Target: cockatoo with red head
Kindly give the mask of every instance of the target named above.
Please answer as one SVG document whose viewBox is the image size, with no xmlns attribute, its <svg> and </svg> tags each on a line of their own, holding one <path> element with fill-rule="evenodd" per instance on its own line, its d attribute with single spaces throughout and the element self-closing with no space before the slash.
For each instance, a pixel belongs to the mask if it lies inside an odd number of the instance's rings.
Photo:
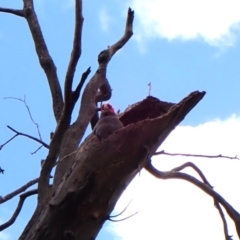
<svg viewBox="0 0 240 240">
<path fill-rule="evenodd" d="M 93 130 L 93 132 L 100 140 L 104 140 L 105 139 L 114 132 L 119 129 L 123 127 L 123 125 L 122 123 L 117 116 L 112 106 L 108 103 L 104 104 L 102 104 L 101 108 L 101 112 L 99 120 L 95 126 Z"/>
</svg>

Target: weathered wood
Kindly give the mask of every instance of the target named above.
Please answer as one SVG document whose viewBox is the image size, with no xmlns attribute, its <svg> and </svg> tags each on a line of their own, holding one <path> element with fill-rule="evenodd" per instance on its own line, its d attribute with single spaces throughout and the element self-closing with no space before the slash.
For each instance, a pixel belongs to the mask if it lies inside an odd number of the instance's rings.
<svg viewBox="0 0 240 240">
<path fill-rule="evenodd" d="M 125 189 L 139 171 L 144 167 L 148 160 L 170 133 L 184 118 L 188 113 L 204 96 L 205 92 L 194 92 L 177 104 L 173 104 L 169 105 L 166 113 L 154 118 L 150 118 L 132 123 L 117 131 L 111 135 L 104 141 L 99 141 L 95 135 L 90 134 L 79 148 L 75 154 L 75 161 L 72 167 L 65 175 L 63 180 L 49 201 L 37 217 L 38 219 L 25 237 L 19 239 L 38 240 L 56 240 L 71 239 L 86 240 L 95 239 L 102 226 L 112 211 L 117 201 Z M 156 101 L 159 105 L 162 101 Z"/>
</svg>

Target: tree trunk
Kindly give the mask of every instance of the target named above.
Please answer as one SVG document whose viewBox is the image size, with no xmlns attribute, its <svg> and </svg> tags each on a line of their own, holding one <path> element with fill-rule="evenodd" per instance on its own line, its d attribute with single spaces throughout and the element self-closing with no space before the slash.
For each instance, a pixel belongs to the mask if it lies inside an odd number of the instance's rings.
<svg viewBox="0 0 240 240">
<path fill-rule="evenodd" d="M 73 163 L 72 167 L 66 171 L 61 183 L 53 191 L 52 195 L 44 205 L 38 206 L 32 218 L 25 229 L 19 240 L 62 240 L 66 239 L 85 240 L 90 240 L 95 239 L 105 221 L 109 219 L 109 216 L 122 193 L 139 171 L 144 167 L 151 157 L 173 129 L 180 123 L 191 109 L 201 100 L 205 93 L 203 92 L 194 92 L 177 104 L 162 102 L 155 98 L 149 97 L 141 102 L 131 106 L 120 116 L 120 120 L 124 123 L 124 127 L 110 135 L 106 140 L 100 141 L 95 135 L 90 134 L 76 151 L 71 156 Z"/>
</svg>

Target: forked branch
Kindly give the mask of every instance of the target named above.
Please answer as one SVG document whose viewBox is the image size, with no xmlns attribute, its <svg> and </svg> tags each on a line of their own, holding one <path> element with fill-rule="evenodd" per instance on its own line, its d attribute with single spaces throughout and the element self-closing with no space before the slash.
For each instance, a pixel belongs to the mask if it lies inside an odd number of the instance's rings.
<svg viewBox="0 0 240 240">
<path fill-rule="evenodd" d="M 152 164 L 150 160 L 145 167 L 146 170 L 154 176 L 160 179 L 165 179 L 163 180 L 170 179 L 180 179 L 185 180 L 193 184 L 202 190 L 214 199 L 214 201 L 218 202 L 219 203 L 224 207 L 230 218 L 234 221 L 239 238 L 240 236 L 240 215 L 223 197 L 216 192 L 208 185 L 200 181 L 194 177 L 189 175 L 185 173 L 178 172 L 176 171 L 177 167 L 173 171 L 165 172 L 164 172 L 157 170 Z M 228 233 L 226 233 L 227 235 L 228 237 Z M 182 169 L 181 166 L 180 169 Z"/>
<path fill-rule="evenodd" d="M 129 7 L 128 12 L 127 18 L 124 35 L 115 43 L 111 46 L 101 52 L 98 57 L 99 66 L 100 68 L 104 67 L 103 68 L 107 67 L 108 62 L 110 61 L 114 54 L 126 44 L 129 40 L 133 34 L 133 29 L 134 11 L 130 8 Z M 100 90 L 97 94 L 96 98 L 96 102 L 98 102 L 105 101 L 110 99 L 112 90 L 106 78 L 105 83 L 101 86 L 99 90 Z"/>
<path fill-rule="evenodd" d="M 90 72 L 90 67 L 82 74 L 82 77 L 75 91 L 72 91 L 72 86 L 75 70 L 79 59 L 81 54 L 81 41 L 83 20 L 82 11 L 82 0 L 75 0 L 75 30 L 73 44 L 72 52 L 65 79 L 64 93 L 65 101 L 63 111 L 54 135 L 53 134 L 52 140 L 50 146 L 50 151 L 46 159 L 46 163 L 42 169 L 40 177 L 39 186 L 39 199 L 42 201 L 47 195 L 48 182 L 50 173 L 55 164 L 57 159 L 65 132 L 69 126 L 71 119 L 72 112 L 77 101 L 80 95 L 80 92 L 82 87 Z"/>
<path fill-rule="evenodd" d="M 114 54 L 126 44 L 133 34 L 133 29 L 134 11 L 130 8 L 129 7 L 128 12 L 127 19 L 124 34 L 121 39 L 111 46 L 110 46 L 105 50 L 100 53 L 98 57 L 99 66 L 103 65 L 108 63 Z M 107 79 L 105 79 L 105 82 L 99 89 L 96 96 L 96 108 L 98 102 L 106 101 L 110 99 L 112 95 L 112 90 L 110 85 Z M 98 114 L 96 111 L 91 121 L 91 125 L 92 129 L 93 129 L 97 122 L 99 118 Z"/>
<path fill-rule="evenodd" d="M 209 187 L 213 188 L 208 181 L 202 172 L 196 165 L 191 162 L 186 162 L 188 163 L 185 163 L 178 167 L 172 169 L 171 172 L 178 172 L 188 167 L 190 167 L 196 171 L 204 183 L 208 185 Z"/>
<path fill-rule="evenodd" d="M 14 136 L 9 139 L 4 143 L 0 145 L 0 150 L 11 141 L 16 137 L 19 135 L 17 134 L 14 135 Z"/>
<path fill-rule="evenodd" d="M 178 172 L 182 170 L 187 167 L 190 167 L 196 171 L 204 183 L 210 187 L 213 188 L 206 178 L 202 171 L 194 164 L 192 162 L 188 162 L 184 164 L 171 170 L 171 172 Z M 214 204 L 215 206 L 218 210 L 223 223 L 224 232 L 225 238 L 225 240 L 231 240 L 231 236 L 228 233 L 228 229 L 227 222 L 226 220 L 223 212 L 221 206 L 215 198 L 214 200 Z"/>
<path fill-rule="evenodd" d="M 18 216 L 21 210 L 25 200 L 28 197 L 34 195 L 38 193 L 38 190 L 36 189 L 32 190 L 31 190 L 20 195 L 20 198 L 16 209 L 12 216 L 8 221 L 3 224 L 0 225 L 0 231 L 1 231 L 7 228 L 13 224 Z"/>
<path fill-rule="evenodd" d="M 59 157 L 60 160 L 55 173 L 53 188 L 55 188 L 60 182 L 67 169 L 72 165 L 73 160 L 61 161 L 61 159 L 75 151 L 79 144 L 84 134 L 89 123 L 96 112 L 96 101 L 104 101 L 103 97 L 109 98 L 111 95 L 111 88 L 108 81 L 106 77 L 107 66 L 112 57 L 116 52 L 118 50 L 124 46 L 131 37 L 133 33 L 132 28 L 134 13 L 135 12 L 130 9 L 129 8 L 127 17 L 126 26 L 123 36 L 117 42 L 107 49 L 101 52 L 98 57 L 98 61 L 99 65 L 97 70 L 90 80 L 86 86 L 82 95 L 80 111 L 76 120 L 68 129 L 64 137 L 63 147 Z M 46 175 L 45 181 L 49 178 Z M 71 145 L 69 143 L 71 138 Z M 97 98 L 93 98 L 94 95 Z M 48 172 L 50 173 L 50 168 Z"/>
<path fill-rule="evenodd" d="M 46 190 L 47 192 L 49 175 L 52 169 L 56 162 L 60 149 L 62 142 L 63 136 L 66 130 L 69 126 L 71 119 L 72 112 L 75 104 L 79 97 L 81 88 L 89 73 L 90 73 L 90 69 L 88 69 L 82 78 L 81 82 L 73 93 L 72 86 L 75 70 L 79 59 L 81 54 L 81 41 L 83 20 L 82 11 L 82 0 L 75 0 L 75 30 L 73 44 L 72 52 L 65 79 L 64 93 L 65 101 L 61 117 L 58 125 L 50 145 L 50 150 L 48 155 L 46 159 L 46 162 L 43 167 L 41 172 L 39 184 L 39 199 L 43 200 L 42 196 L 45 195 L 47 198 Z"/>
<path fill-rule="evenodd" d="M 27 134 L 19 132 L 11 127 L 9 126 L 6 127 L 8 128 L 12 131 L 16 133 L 16 135 L 12 138 L 15 138 L 17 136 L 24 136 L 33 140 L 41 144 L 46 148 L 49 149 L 49 145 L 45 143 L 39 139 L 37 139 L 37 138 Z"/>
</svg>

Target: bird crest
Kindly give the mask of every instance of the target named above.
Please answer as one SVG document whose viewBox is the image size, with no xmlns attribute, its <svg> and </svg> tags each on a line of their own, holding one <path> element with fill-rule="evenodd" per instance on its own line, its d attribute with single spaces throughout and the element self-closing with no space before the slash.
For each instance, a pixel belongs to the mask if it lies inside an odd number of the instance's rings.
<svg viewBox="0 0 240 240">
<path fill-rule="evenodd" d="M 102 104 L 101 107 L 101 112 L 111 112 L 115 113 L 114 108 L 110 105 L 112 104 L 106 103 L 104 104 Z"/>
</svg>

